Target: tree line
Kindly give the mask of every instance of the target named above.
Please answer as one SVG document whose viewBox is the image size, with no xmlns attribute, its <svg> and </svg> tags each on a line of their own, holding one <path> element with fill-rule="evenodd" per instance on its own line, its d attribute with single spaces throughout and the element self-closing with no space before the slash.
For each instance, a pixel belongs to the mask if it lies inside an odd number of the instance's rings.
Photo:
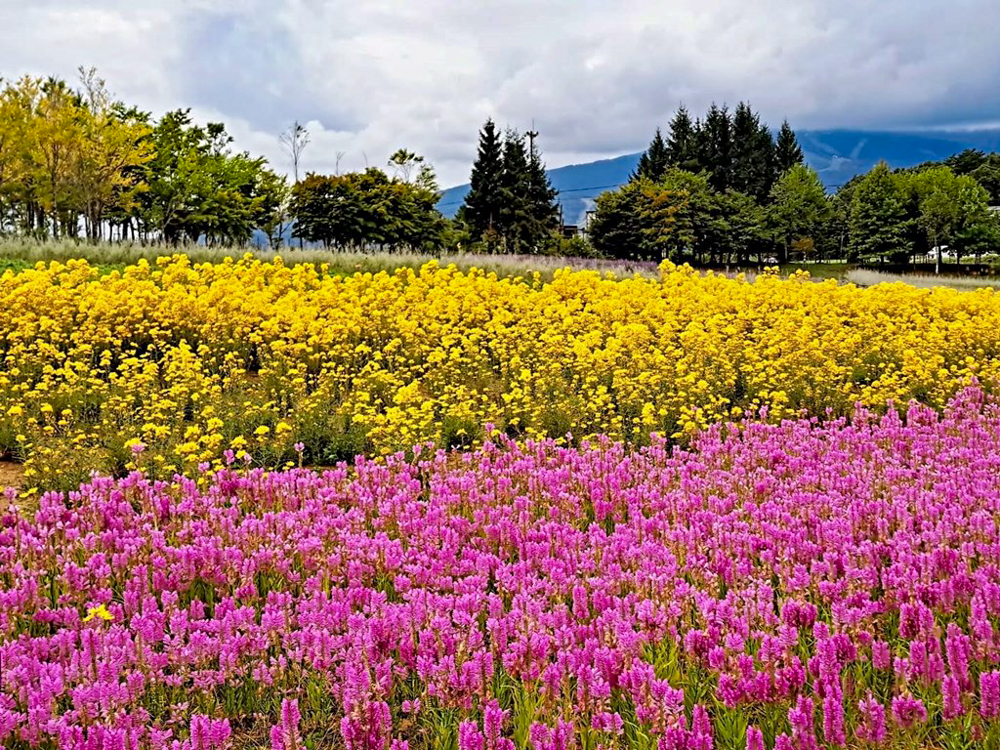
<svg viewBox="0 0 1000 750">
<path fill-rule="evenodd" d="M 924 255 L 935 254 L 939 265 L 945 252 L 956 259 L 995 251 L 1000 244 L 1000 223 L 990 206 L 1000 203 L 1000 155 L 969 150 L 939 163 L 928 163 L 909 169 L 891 170 L 883 163 L 845 184 L 833 195 L 828 194 L 816 172 L 803 164 L 803 152 L 786 120 L 775 138 L 749 105 L 741 102 L 730 115 L 728 107 L 712 105 L 704 117 L 694 120 L 682 106 L 672 118 L 666 138 L 658 129 L 627 185 L 599 196 L 588 232 L 596 252 L 609 257 L 657 260 L 664 258 L 699 264 L 741 264 L 810 259 L 837 259 L 869 263 L 908 263 Z"/>
<path fill-rule="evenodd" d="M 803 152 L 786 120 L 775 136 L 749 104 L 713 106 L 695 120 L 683 106 L 674 114 L 665 133 L 658 128 L 627 184 L 598 196 L 586 239 L 563 240 L 557 193 L 550 184 L 535 131 L 502 130 L 490 119 L 482 126 L 468 194 L 454 221 L 445 219 L 436 208 L 440 195 L 433 167 L 416 153 L 399 148 L 383 167 L 330 175 L 308 172 L 300 179 L 300 161 L 310 133 L 297 122 L 279 138 L 291 161 L 293 180 L 272 169 L 264 159 L 236 149 L 223 123 L 195 124 L 188 109 L 173 110 L 158 118 L 116 99 L 93 70 L 81 70 L 77 87 L 55 77 L 0 81 L 0 233 L 34 237 L 169 243 L 245 244 L 263 236 L 274 249 L 290 237 L 328 247 L 579 254 L 716 264 L 822 259 L 900 263 L 933 253 L 938 259 L 992 253 L 1000 246 L 998 215 L 989 208 L 1000 203 L 1000 155 L 969 150 L 941 162 L 895 171 L 882 164 L 828 195 L 816 172 L 803 164 Z"/>
<path fill-rule="evenodd" d="M 247 242 L 255 229 L 265 230 L 278 222 L 286 187 L 284 178 L 268 168 L 264 160 L 231 149 L 232 140 L 221 123 L 194 124 L 187 110 L 172 111 L 155 121 L 150 114 L 116 100 L 93 70 L 81 70 L 80 88 L 72 88 L 64 79 L 27 77 L 2 84 L 0 91 L 0 233 L 16 233 L 41 239 L 84 238 L 91 240 L 167 241 Z"/>
<path fill-rule="evenodd" d="M 293 162 L 294 183 L 271 168 L 264 159 L 235 149 L 223 123 L 196 124 L 187 108 L 168 112 L 158 118 L 114 98 L 94 70 L 82 70 L 76 88 L 60 78 L 25 77 L 16 81 L 0 81 L 0 234 L 53 239 L 242 245 L 263 237 L 275 249 L 292 234 L 304 241 L 339 247 L 440 247 L 447 223 L 435 207 L 439 194 L 432 168 L 419 156 L 401 148 L 386 164 L 393 176 L 378 168 L 343 175 L 298 177 L 300 156 L 309 142 L 308 131 L 297 123 L 280 137 Z"/>
</svg>

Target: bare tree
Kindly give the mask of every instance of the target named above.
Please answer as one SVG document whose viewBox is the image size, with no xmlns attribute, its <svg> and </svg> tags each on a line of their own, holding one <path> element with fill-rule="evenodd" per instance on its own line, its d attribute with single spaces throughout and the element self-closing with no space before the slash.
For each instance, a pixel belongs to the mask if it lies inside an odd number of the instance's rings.
<svg viewBox="0 0 1000 750">
<path fill-rule="evenodd" d="M 283 149 L 291 160 L 293 168 L 293 174 L 295 183 L 299 183 L 299 167 L 302 154 L 311 141 L 310 135 L 307 129 L 296 120 L 288 129 L 279 136 L 279 141 Z"/>
<path fill-rule="evenodd" d="M 347 153 L 343 151 L 337 151 L 335 155 L 336 159 L 335 166 L 335 173 L 338 177 L 340 173 L 340 163 L 343 158 Z"/>
<path fill-rule="evenodd" d="M 302 154 L 310 142 L 310 135 L 307 129 L 296 120 L 289 128 L 279 136 L 279 142 L 291 160 L 293 168 L 293 173 L 295 184 L 299 183 L 299 167 Z M 300 250 L 304 247 L 304 241 L 300 236 L 299 241 Z"/>
</svg>

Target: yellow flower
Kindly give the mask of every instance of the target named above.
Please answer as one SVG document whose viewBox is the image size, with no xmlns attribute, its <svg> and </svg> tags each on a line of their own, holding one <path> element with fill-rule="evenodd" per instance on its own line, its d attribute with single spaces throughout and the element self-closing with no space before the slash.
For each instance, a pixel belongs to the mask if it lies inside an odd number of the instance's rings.
<svg viewBox="0 0 1000 750">
<path fill-rule="evenodd" d="M 99 619 L 108 622 L 113 621 L 114 617 L 107 609 L 103 603 L 97 606 L 88 608 L 87 615 L 83 618 L 83 622 L 89 622 L 95 619 Z"/>
<path fill-rule="evenodd" d="M 265 425 L 261 425 L 254 430 L 254 434 L 258 437 L 263 437 L 267 435 L 271 431 L 269 427 Z"/>
</svg>

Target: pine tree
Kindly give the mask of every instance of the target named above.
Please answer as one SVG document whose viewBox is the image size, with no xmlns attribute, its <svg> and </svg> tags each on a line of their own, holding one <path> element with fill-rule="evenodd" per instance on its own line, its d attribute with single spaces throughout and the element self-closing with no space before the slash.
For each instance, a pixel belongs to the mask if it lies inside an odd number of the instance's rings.
<svg viewBox="0 0 1000 750">
<path fill-rule="evenodd" d="M 529 197 L 531 190 L 531 181 L 529 171 L 529 160 L 523 136 L 513 129 L 507 129 L 503 140 L 501 188 L 502 202 L 499 218 L 499 227 L 503 240 L 505 252 L 512 253 L 527 252 L 532 246 L 533 241 L 532 220 L 532 208 Z"/>
<path fill-rule="evenodd" d="M 670 122 L 670 133 L 666 146 L 666 153 L 667 163 L 671 166 L 697 173 L 701 168 L 699 157 L 698 138 L 700 123 L 693 123 L 686 108 L 681 105 Z"/>
<path fill-rule="evenodd" d="M 641 156 L 636 169 L 632 176 L 633 179 L 645 178 L 655 181 L 661 179 L 669 165 L 668 147 L 662 136 L 661 129 L 657 128 L 654 137 L 646 151 Z"/>
<path fill-rule="evenodd" d="M 735 109 L 732 122 L 732 168 L 730 188 L 746 194 L 756 194 L 751 187 L 756 181 L 755 157 L 756 153 L 758 131 L 760 126 L 759 118 L 746 102 L 740 102 Z"/>
<path fill-rule="evenodd" d="M 798 143 L 794 132 L 786 119 L 782 124 L 777 140 L 775 151 L 775 167 L 776 173 L 775 178 L 779 177 L 785 172 L 797 164 L 802 164 L 804 159 L 802 150 Z"/>
<path fill-rule="evenodd" d="M 500 229 L 501 212 L 504 202 L 504 170 L 503 143 L 494 123 L 491 118 L 485 124 L 480 133 L 477 157 L 473 165 L 470 180 L 470 189 L 460 213 L 462 219 L 468 223 L 472 235 L 477 241 L 485 237 L 492 246 Z"/>
<path fill-rule="evenodd" d="M 728 188 L 732 169 L 732 122 L 726 106 L 720 107 L 713 103 L 707 114 L 701 131 L 700 148 L 702 166 L 709 172 L 709 183 L 712 188 L 721 192 Z"/>
<path fill-rule="evenodd" d="M 532 139 L 528 156 L 528 201 L 534 226 L 532 228 L 536 247 L 545 241 L 548 235 L 558 228 L 559 222 L 559 206 L 557 202 L 558 192 L 552 187 L 543 162 L 540 152 Z"/>
<path fill-rule="evenodd" d="M 772 176 L 774 153 L 774 144 L 769 130 L 761 121 L 759 116 L 747 103 L 741 102 L 735 110 L 732 122 L 732 169 L 729 187 L 753 197 L 760 202 L 764 202 L 768 197 L 773 180 Z"/>
</svg>

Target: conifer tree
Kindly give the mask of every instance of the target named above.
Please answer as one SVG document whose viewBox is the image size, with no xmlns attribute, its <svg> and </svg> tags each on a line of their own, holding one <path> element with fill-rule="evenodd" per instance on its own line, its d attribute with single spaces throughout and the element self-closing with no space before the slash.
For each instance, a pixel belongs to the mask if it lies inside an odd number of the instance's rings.
<svg viewBox="0 0 1000 750">
<path fill-rule="evenodd" d="M 532 246 L 534 235 L 532 228 L 533 219 L 530 198 L 531 184 L 529 159 L 523 136 L 513 129 L 508 129 L 505 134 L 503 143 L 501 188 L 502 202 L 500 210 L 499 223 L 505 251 L 509 253 L 527 252 Z"/>
<path fill-rule="evenodd" d="M 706 116 L 700 135 L 701 166 L 709 172 L 709 183 L 712 188 L 720 192 L 725 191 L 729 186 L 732 168 L 732 124 L 728 109 L 724 106 L 720 108 L 713 102 Z"/>
<path fill-rule="evenodd" d="M 779 132 L 775 149 L 775 162 L 776 178 L 794 166 L 803 163 L 804 158 L 802 150 L 798 143 L 794 132 L 786 119 L 783 122 Z"/>
<path fill-rule="evenodd" d="M 471 234 L 476 240 L 487 238 L 488 245 L 495 243 L 497 234 L 500 230 L 501 212 L 504 202 L 504 164 L 503 143 L 494 122 L 489 118 L 480 132 L 477 157 L 473 165 L 470 180 L 470 190 L 461 209 L 461 217 L 469 226 Z"/>
<path fill-rule="evenodd" d="M 536 247 L 545 241 L 548 235 L 559 227 L 559 206 L 557 202 L 558 193 L 552 186 L 548 176 L 539 150 L 533 140 L 530 145 L 528 157 L 528 200 L 533 223 L 532 232 L 534 236 Z"/>
<path fill-rule="evenodd" d="M 671 166 L 693 172 L 700 172 L 699 146 L 698 139 L 700 127 L 700 123 L 693 123 L 686 107 L 680 106 L 670 123 L 670 132 L 666 146 L 667 163 Z"/>
<path fill-rule="evenodd" d="M 759 116 L 747 103 L 741 102 L 735 110 L 732 123 L 732 169 L 729 187 L 753 197 L 760 202 L 765 201 L 769 194 L 773 180 L 774 144 L 769 130 L 761 121 Z"/>
<path fill-rule="evenodd" d="M 633 179 L 647 178 L 653 181 L 657 181 L 662 178 L 669 165 L 668 147 L 662 136 L 661 129 L 657 128 L 654 137 L 646 151 L 641 156 L 636 169 L 632 176 Z"/>
</svg>

